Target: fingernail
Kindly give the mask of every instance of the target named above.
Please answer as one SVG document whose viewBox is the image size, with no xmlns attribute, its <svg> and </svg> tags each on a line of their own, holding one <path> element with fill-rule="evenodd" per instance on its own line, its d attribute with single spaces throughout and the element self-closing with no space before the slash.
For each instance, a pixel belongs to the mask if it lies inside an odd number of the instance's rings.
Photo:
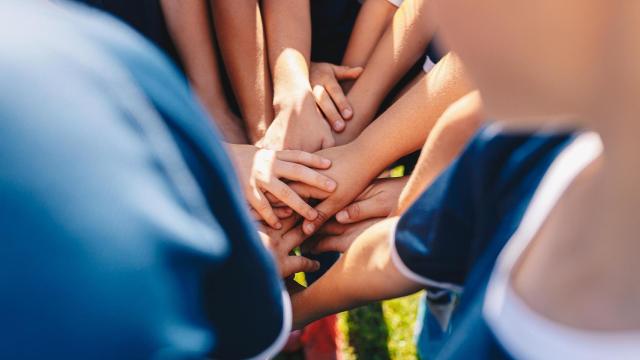
<svg viewBox="0 0 640 360">
<path fill-rule="evenodd" d="M 349 216 L 347 211 L 343 210 L 336 214 L 336 219 L 340 222 L 344 222 L 348 220 Z"/>
<path fill-rule="evenodd" d="M 337 186 L 336 182 L 332 180 L 327 180 L 326 182 L 326 186 L 327 190 L 331 192 L 334 191 Z"/>
<path fill-rule="evenodd" d="M 323 166 L 330 166 L 331 164 L 331 160 L 324 158 L 323 157 L 322 161 L 321 161 Z"/>
<path fill-rule="evenodd" d="M 282 228 L 282 224 L 279 222 L 275 224 L 275 229 L 280 230 Z"/>
<path fill-rule="evenodd" d="M 304 226 L 305 233 L 308 235 L 311 235 L 315 230 L 315 226 L 313 224 L 309 223 Z"/>
<path fill-rule="evenodd" d="M 334 128 L 336 131 L 340 131 L 344 129 L 345 125 L 345 124 L 343 120 L 337 120 L 334 124 Z M 346 112 L 347 111 L 343 112 L 346 113 Z"/>
<path fill-rule="evenodd" d="M 343 110 L 342 114 L 344 118 L 349 118 L 351 117 L 353 113 L 351 109 L 348 108 Z"/>
<path fill-rule="evenodd" d="M 318 261 L 314 261 L 314 267 L 317 271 L 320 267 L 320 262 Z"/>
<path fill-rule="evenodd" d="M 307 220 L 315 220 L 316 217 L 317 219 L 318 214 L 316 210 L 312 209 L 313 210 L 309 210 L 307 214 Z"/>
</svg>

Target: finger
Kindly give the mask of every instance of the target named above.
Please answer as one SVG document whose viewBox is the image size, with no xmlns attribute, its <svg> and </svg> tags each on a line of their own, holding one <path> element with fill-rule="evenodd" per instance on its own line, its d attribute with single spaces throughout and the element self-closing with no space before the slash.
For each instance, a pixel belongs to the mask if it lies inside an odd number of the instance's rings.
<svg viewBox="0 0 640 360">
<path fill-rule="evenodd" d="M 331 64 L 336 78 L 341 81 L 348 80 L 356 80 L 362 73 L 364 69 L 363 67 L 352 67 L 336 65 Z"/>
<path fill-rule="evenodd" d="M 279 219 L 284 219 L 288 218 L 293 215 L 293 211 L 291 208 L 287 207 L 274 207 L 273 210 L 276 215 Z"/>
<path fill-rule="evenodd" d="M 278 161 L 275 165 L 275 171 L 278 177 L 306 184 L 328 192 L 332 192 L 336 189 L 337 184 L 334 180 L 319 172 L 302 165 L 290 162 Z"/>
<path fill-rule="evenodd" d="M 286 207 L 286 204 L 285 204 L 272 194 L 269 192 L 265 192 L 265 195 L 270 203 L 272 207 Z"/>
<path fill-rule="evenodd" d="M 282 277 L 287 277 L 293 274 L 300 272 L 314 272 L 320 269 L 320 263 L 302 256 L 289 256 L 283 261 L 282 268 Z"/>
<path fill-rule="evenodd" d="M 308 237 L 302 230 L 302 226 L 295 226 L 285 233 L 281 238 L 282 242 L 281 244 L 284 249 L 293 249 L 301 245 Z"/>
<path fill-rule="evenodd" d="M 342 131 L 345 127 L 345 123 L 342 117 L 341 112 L 336 106 L 332 100 L 332 98 L 324 86 L 320 85 L 316 85 L 313 89 L 313 94 L 315 99 L 318 106 L 333 129 L 338 132 Z"/>
<path fill-rule="evenodd" d="M 337 107 L 340 114 L 343 119 L 347 120 L 352 118 L 353 114 L 353 110 L 346 97 L 342 88 L 336 80 L 333 79 L 329 82 L 324 84 L 324 88 L 330 97 L 330 101 L 332 101 L 333 108 Z M 342 128 L 340 130 L 336 129 L 336 131 L 340 131 L 344 128 L 344 124 L 342 124 Z"/>
<path fill-rule="evenodd" d="M 325 199 L 329 197 L 331 193 L 330 192 L 326 192 L 316 187 L 311 186 L 303 183 L 292 183 L 288 186 L 301 197 L 307 199 L 321 199 L 319 200 Z"/>
<path fill-rule="evenodd" d="M 317 216 L 315 219 L 311 220 L 306 219 L 303 223 L 302 229 L 305 234 L 310 236 L 314 233 L 332 216 L 338 211 L 340 207 L 336 208 L 334 202 L 331 198 L 329 198 L 318 205 L 315 210 L 317 211 Z"/>
<path fill-rule="evenodd" d="M 251 206 L 268 225 L 276 229 L 280 229 L 282 226 L 280 222 L 278 217 L 277 217 L 267 199 L 262 192 L 257 189 L 253 189 L 251 193 L 252 194 L 248 196 L 248 200 Z"/>
<path fill-rule="evenodd" d="M 276 152 L 276 158 L 283 161 L 292 162 L 307 166 L 308 167 L 319 169 L 328 169 L 331 165 L 331 160 L 323 157 L 316 154 L 306 152 L 299 150 L 284 150 Z"/>
<path fill-rule="evenodd" d="M 317 234 L 327 236 L 340 235 L 342 234 L 348 229 L 349 225 L 343 224 L 340 223 L 334 220 L 331 220 L 326 223 L 318 230 Z"/>
<path fill-rule="evenodd" d="M 354 202 L 336 214 L 336 220 L 340 223 L 345 224 L 349 224 L 368 219 L 388 216 L 391 210 L 387 204 L 383 204 L 374 196 L 364 200 Z"/>
<path fill-rule="evenodd" d="M 258 221 L 263 221 L 262 216 L 259 215 L 253 208 L 249 208 L 249 212 L 251 217 L 255 220 Z"/>
<path fill-rule="evenodd" d="M 326 252 L 335 252 L 344 253 L 349 247 L 342 237 L 338 236 L 328 236 L 318 241 L 309 249 L 312 254 L 318 254 Z"/>
<path fill-rule="evenodd" d="M 272 194 L 296 212 L 308 220 L 314 220 L 317 216 L 317 211 L 304 201 L 299 195 L 283 182 L 278 179 L 273 179 L 268 184 L 264 184 L 265 188 Z"/>
</svg>

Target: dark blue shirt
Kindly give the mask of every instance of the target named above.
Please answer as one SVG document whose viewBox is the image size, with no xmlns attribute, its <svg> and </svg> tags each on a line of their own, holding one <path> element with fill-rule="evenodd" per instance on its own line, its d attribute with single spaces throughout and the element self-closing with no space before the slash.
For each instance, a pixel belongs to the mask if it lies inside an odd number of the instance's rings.
<svg viewBox="0 0 640 360">
<path fill-rule="evenodd" d="M 422 283 L 433 292 L 442 296 L 442 290 L 448 291 L 461 299 L 454 312 L 452 320 L 441 329 L 445 339 L 424 353 L 434 356 L 439 350 L 439 345 L 452 350 L 448 344 L 459 335 L 472 334 L 473 341 L 483 341 L 480 330 L 474 328 L 470 329 L 463 319 L 466 312 L 476 306 L 477 292 L 486 282 L 498 253 L 517 228 L 533 194 L 550 164 L 572 139 L 570 135 L 533 134 L 510 134 L 500 131 L 497 126 L 491 126 L 480 131 L 463 153 L 434 183 L 416 202 L 398 222 L 395 238 L 396 249 L 400 262 L 399 267 L 410 277 Z"/>
<path fill-rule="evenodd" d="M 263 248 L 247 212 L 232 167 L 214 128 L 177 71 L 152 45 L 110 17 L 63 3 L 19 0 L 0 2 L 0 238 L 3 244 L 0 253 L 0 358 L 119 358 L 184 357 L 245 358 L 258 355 L 278 340 L 285 340 L 282 329 L 288 327 L 288 300 L 283 299 L 283 288 L 270 255 Z"/>
</svg>

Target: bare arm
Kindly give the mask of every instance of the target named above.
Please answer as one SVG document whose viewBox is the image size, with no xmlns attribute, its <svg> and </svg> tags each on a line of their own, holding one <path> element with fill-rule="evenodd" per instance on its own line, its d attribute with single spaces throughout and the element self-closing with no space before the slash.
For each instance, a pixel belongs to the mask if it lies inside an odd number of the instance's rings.
<svg viewBox="0 0 640 360">
<path fill-rule="evenodd" d="M 433 0 L 406 0 L 395 14 L 391 24 L 384 34 L 367 63 L 365 69 L 353 86 L 348 95 L 348 99 L 354 110 L 354 115 L 345 130 L 336 136 L 336 144 L 344 144 L 356 138 L 373 119 L 381 103 L 392 88 L 420 57 L 435 33 L 436 25 L 433 16 Z"/>
<path fill-rule="evenodd" d="M 351 203 L 384 168 L 401 157 L 421 148 L 434 125 L 449 105 L 474 89 L 459 58 L 451 52 L 441 60 L 432 71 L 425 75 L 402 97 L 372 124 L 364 130 L 360 136 L 351 143 L 335 149 L 347 148 L 356 153 L 344 156 L 344 151 L 328 149 L 318 153 L 331 159 L 334 165 L 325 172 L 339 184 L 337 190 L 316 207 L 319 215 L 313 222 L 305 221 L 303 229 L 308 236 L 319 228 L 328 219 Z M 352 176 L 350 172 L 340 173 L 345 169 L 362 169 L 358 176 Z"/>
<path fill-rule="evenodd" d="M 263 145 L 272 148 L 301 149 L 307 151 L 314 151 L 333 146 L 334 141 L 329 124 L 325 121 L 316 105 L 309 80 L 309 75 L 311 40 L 310 0 L 264 0 L 262 4 L 264 11 L 269 58 L 274 90 L 273 102 L 275 115 L 274 121 L 267 131 Z"/>
<path fill-rule="evenodd" d="M 351 34 L 348 45 L 341 64 L 352 67 L 364 67 L 386 29 L 398 8 L 387 0 L 366 0 L 360 10 Z"/>
<path fill-rule="evenodd" d="M 451 162 L 457 156 L 480 125 L 483 119 L 482 108 L 482 102 L 478 91 L 473 91 L 451 105 L 437 122 L 430 134 L 423 148 L 415 168 L 400 196 L 395 214 L 402 214 Z"/>
<path fill-rule="evenodd" d="M 233 143 L 246 143 L 247 141 L 241 122 L 231 111 L 226 100 L 219 71 L 219 67 L 216 56 L 214 38 L 211 34 L 211 26 L 209 22 L 205 0 L 162 0 L 161 4 L 172 37 L 183 61 L 187 75 L 194 90 L 208 111 L 214 118 L 226 141 Z"/>
<path fill-rule="evenodd" d="M 272 103 L 273 93 L 268 63 L 265 36 L 261 10 L 256 0 L 211 0 L 215 27 L 221 51 L 232 87 L 244 119 L 249 139 L 253 144 L 263 137 L 274 116 Z"/>
<path fill-rule="evenodd" d="M 402 296 L 415 292 L 421 289 L 420 285 L 404 277 L 393 264 L 391 257 L 390 236 L 394 225 L 398 219 L 392 218 L 380 222 L 369 228 L 358 237 L 347 251 L 326 274 L 305 290 L 292 294 L 293 316 L 294 328 L 300 328 L 306 324 L 323 316 L 350 309 L 369 302 Z"/>
</svg>

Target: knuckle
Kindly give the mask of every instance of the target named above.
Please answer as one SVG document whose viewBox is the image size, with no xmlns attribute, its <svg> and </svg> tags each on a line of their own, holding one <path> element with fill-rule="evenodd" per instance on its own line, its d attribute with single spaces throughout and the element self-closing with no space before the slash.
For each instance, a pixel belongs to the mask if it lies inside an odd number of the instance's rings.
<svg viewBox="0 0 640 360">
<path fill-rule="evenodd" d="M 288 186 L 284 186 L 279 189 L 279 194 L 282 199 L 288 199 L 293 195 L 293 191 Z"/>
<path fill-rule="evenodd" d="M 356 203 L 349 206 L 348 205 L 347 211 L 349 215 L 349 217 L 353 219 L 357 219 L 360 215 L 361 213 L 361 209 L 360 204 Z"/>
</svg>

